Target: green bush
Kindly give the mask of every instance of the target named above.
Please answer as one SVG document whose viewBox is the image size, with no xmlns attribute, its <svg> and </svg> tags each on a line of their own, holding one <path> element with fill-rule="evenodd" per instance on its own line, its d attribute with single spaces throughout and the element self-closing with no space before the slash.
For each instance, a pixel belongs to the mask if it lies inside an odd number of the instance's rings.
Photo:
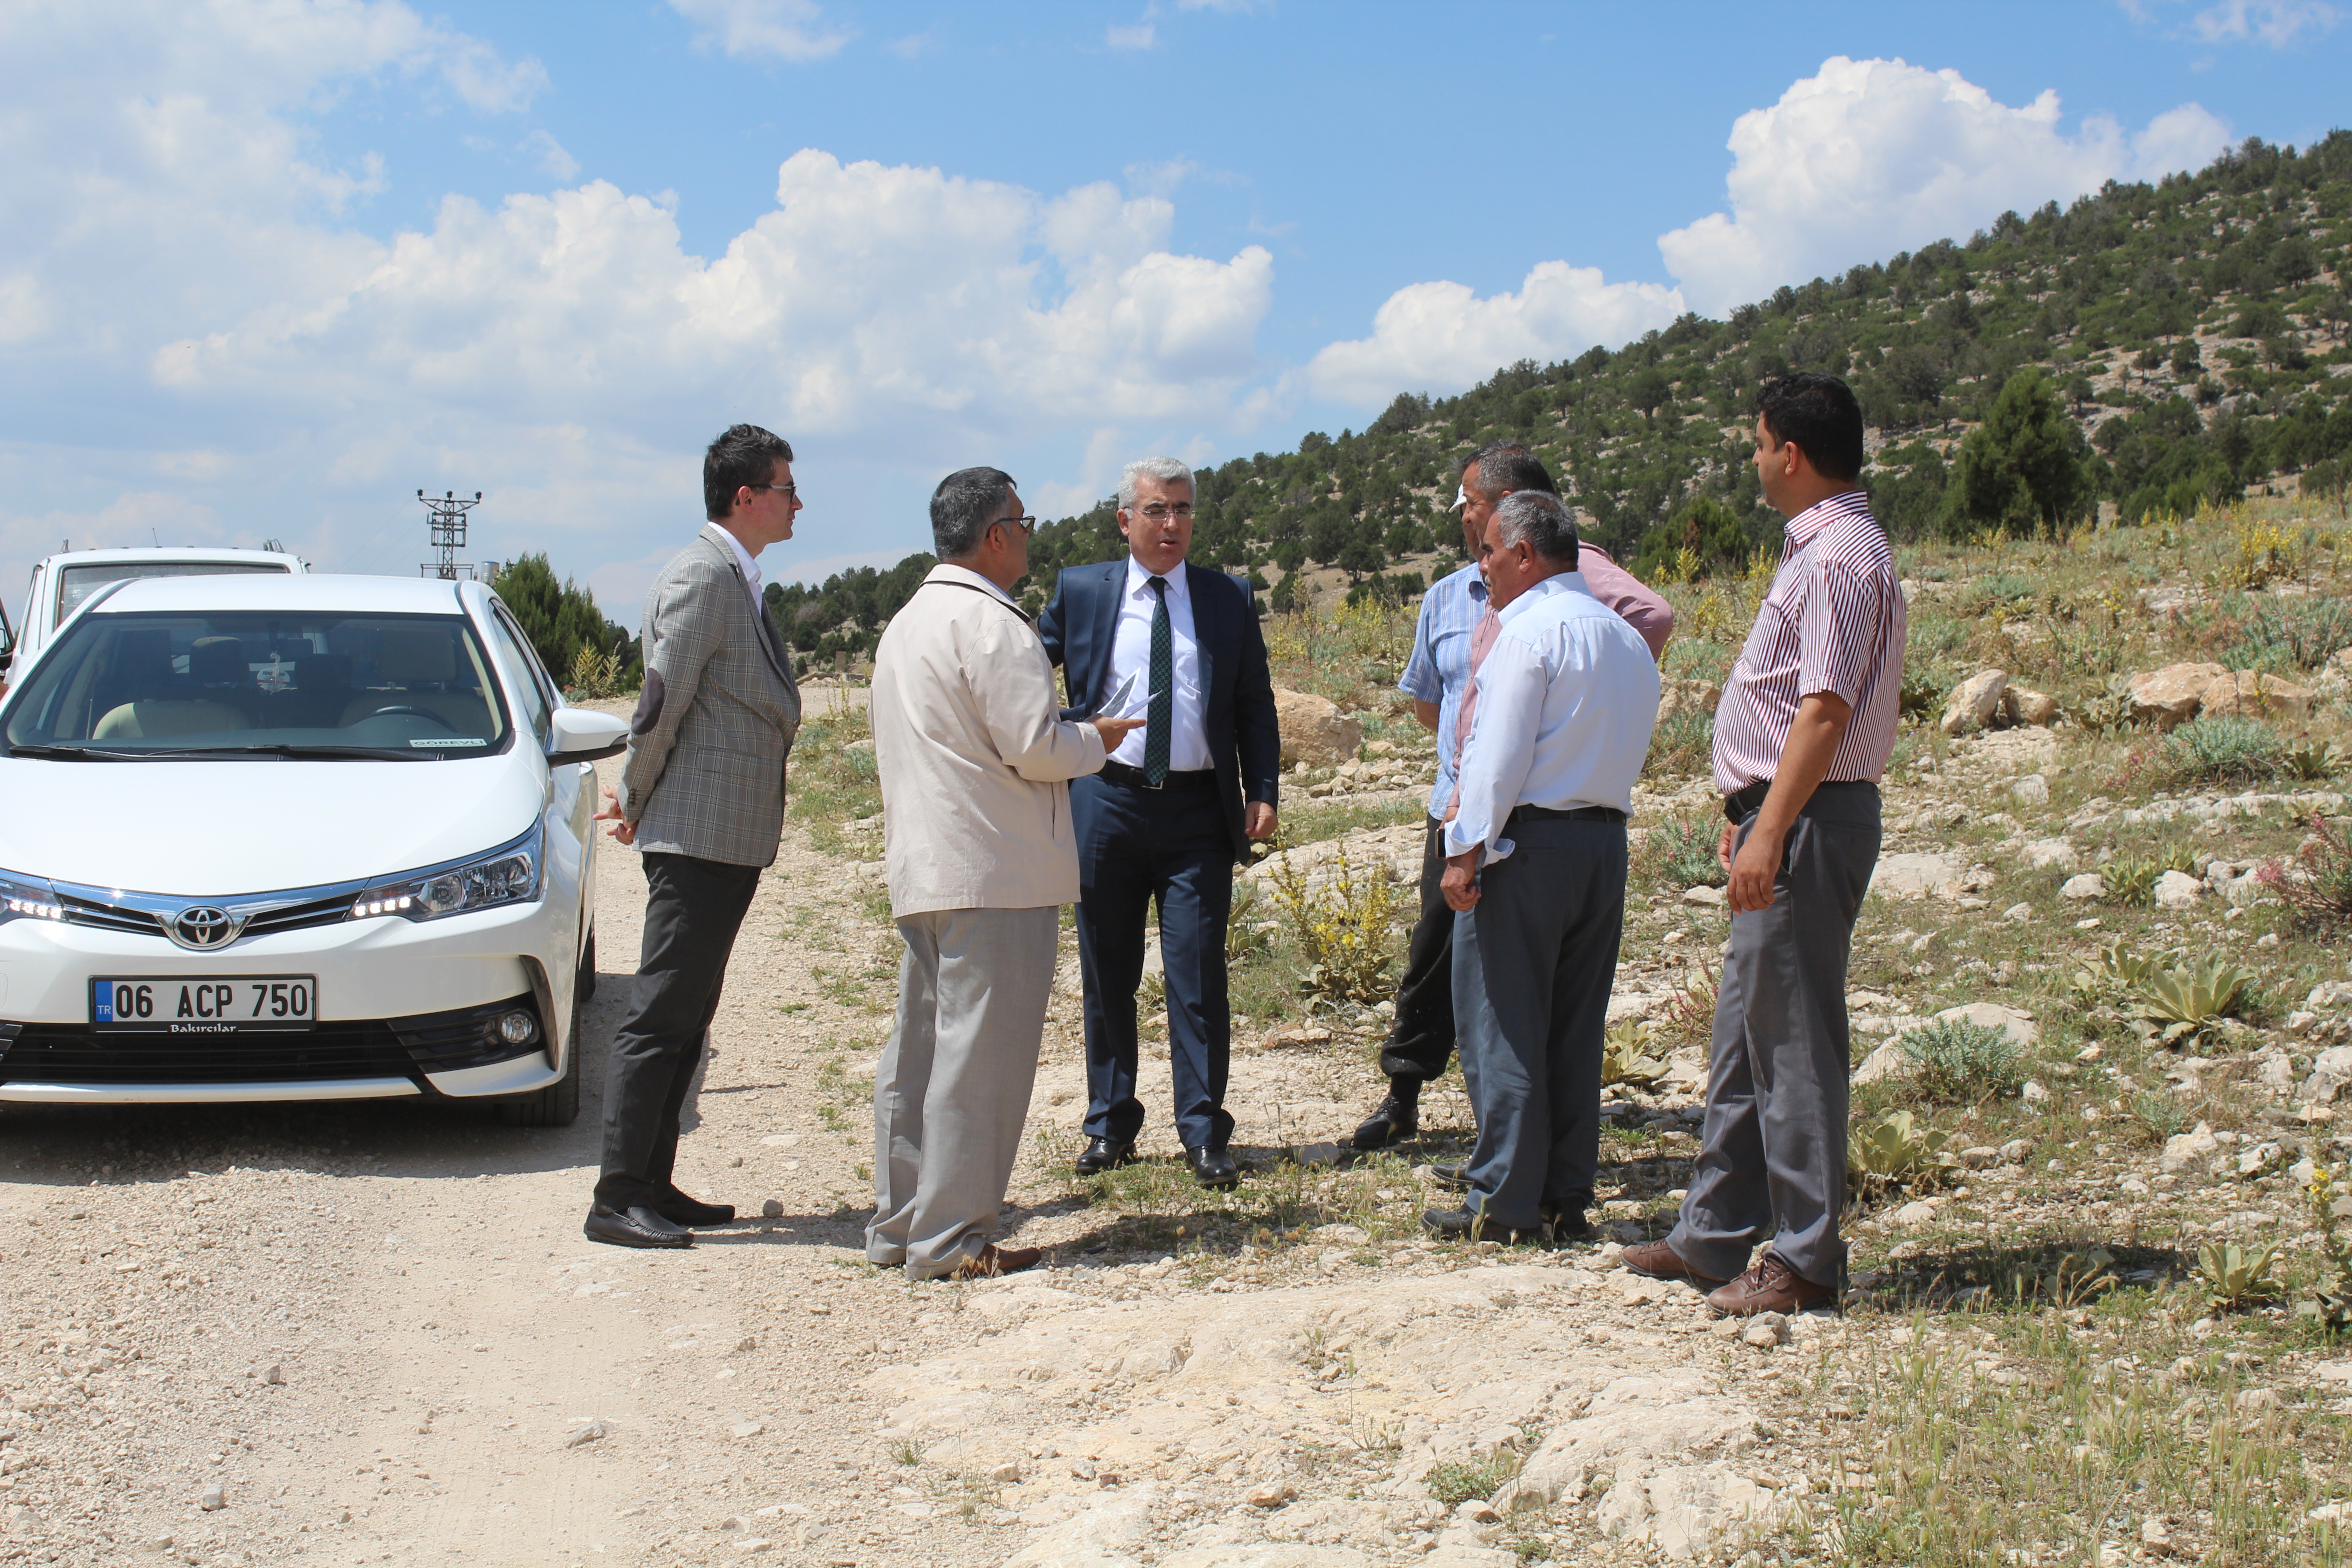
<svg viewBox="0 0 2352 1568">
<path fill-rule="evenodd" d="M 2260 782 L 2276 776 L 2284 763 L 2286 745 L 2273 730 L 2258 721 L 2238 717 L 2198 718 L 2173 730 L 2162 742 L 2156 759 L 2158 774 L 2175 784 Z"/>
<path fill-rule="evenodd" d="M 1714 713 L 1711 710 L 1685 707 L 1658 723 L 1654 731 L 1643 771 L 1680 773 L 1698 773 L 1711 767 Z"/>
<path fill-rule="evenodd" d="M 1925 1099 L 1941 1102 L 1977 1102 L 2019 1092 L 2024 1079 L 2023 1052 L 2003 1029 L 1977 1025 L 1959 1019 L 1942 1019 L 1902 1036 L 1903 1051 L 1918 1068 L 1914 1081 Z"/>
<path fill-rule="evenodd" d="M 2323 667 L 2335 653 L 2352 645 L 2352 602 L 2327 595 L 2314 595 L 2249 607 L 2241 624 L 2239 639 L 2222 654 L 2222 662 L 2237 668 L 2265 668 L 2310 671 Z"/>
<path fill-rule="evenodd" d="M 1666 819 L 1649 830 L 1643 845 L 1643 859 L 1663 889 L 1675 892 L 1697 885 L 1722 887 L 1727 880 L 1717 854 L 1720 839 L 1720 820 L 1708 816 Z"/>
</svg>

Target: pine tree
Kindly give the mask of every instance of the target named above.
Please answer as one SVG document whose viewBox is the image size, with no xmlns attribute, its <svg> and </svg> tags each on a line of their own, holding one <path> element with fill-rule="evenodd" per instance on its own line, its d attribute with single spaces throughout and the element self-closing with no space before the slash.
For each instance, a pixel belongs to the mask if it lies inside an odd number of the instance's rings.
<svg viewBox="0 0 2352 1568">
<path fill-rule="evenodd" d="M 1955 536 L 1997 527 L 2028 534 L 2039 528 L 2057 535 L 2089 515 L 2096 496 L 2087 448 L 2079 427 L 2067 418 L 2059 395 L 2039 367 L 2027 367 L 2010 376 L 1983 422 L 1963 440 L 1945 498 L 1945 531 Z"/>
</svg>

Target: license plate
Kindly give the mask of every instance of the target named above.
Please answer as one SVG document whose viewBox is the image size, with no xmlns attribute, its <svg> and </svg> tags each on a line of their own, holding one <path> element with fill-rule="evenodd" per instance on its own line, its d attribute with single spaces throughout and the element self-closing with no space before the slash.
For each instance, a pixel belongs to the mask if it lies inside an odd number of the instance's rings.
<svg viewBox="0 0 2352 1568">
<path fill-rule="evenodd" d="M 91 982 L 90 1023 L 95 1031 L 203 1035 L 310 1029 L 316 1023 L 318 993 L 314 975 L 277 974 L 199 977 L 94 977 Z"/>
</svg>

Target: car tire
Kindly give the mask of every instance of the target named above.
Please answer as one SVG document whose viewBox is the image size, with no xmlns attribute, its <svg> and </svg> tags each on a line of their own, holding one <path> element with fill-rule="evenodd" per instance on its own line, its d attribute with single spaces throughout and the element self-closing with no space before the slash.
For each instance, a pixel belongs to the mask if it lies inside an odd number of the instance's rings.
<svg viewBox="0 0 2352 1568">
<path fill-rule="evenodd" d="M 494 1117 L 502 1125 L 523 1127 L 567 1127 L 576 1121 L 580 1109 L 581 1070 L 588 985 L 581 978 L 591 972 L 584 967 L 575 978 L 565 1069 L 562 1078 L 540 1089 L 499 1100 L 493 1105 Z M 593 960 L 592 936 L 588 959 Z"/>
<path fill-rule="evenodd" d="M 589 931 L 583 951 L 579 963 L 578 973 L 583 987 L 583 1002 L 593 1000 L 596 993 L 598 978 L 596 968 L 596 937 L 593 926 Z"/>
</svg>

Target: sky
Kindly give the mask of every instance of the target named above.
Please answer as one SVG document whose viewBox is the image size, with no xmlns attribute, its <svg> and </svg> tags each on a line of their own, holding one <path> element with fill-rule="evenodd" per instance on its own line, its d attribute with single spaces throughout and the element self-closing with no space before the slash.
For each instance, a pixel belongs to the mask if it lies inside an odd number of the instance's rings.
<svg viewBox="0 0 2352 1568">
<path fill-rule="evenodd" d="M 474 492 L 472 559 L 541 552 L 632 626 L 652 572 L 698 526 L 700 451 L 727 425 L 756 422 L 791 441 L 806 511 L 761 563 L 772 579 L 810 579 L 928 547 L 927 495 L 946 471 L 986 462 L 1015 474 L 1031 512 L 1064 516 L 1110 492 L 1124 461 L 1156 451 L 1209 463 L 1367 423 L 1399 392 L 1457 393 L 1516 359 L 1555 360 L 1988 224 L 2000 213 L 2202 163 L 2245 135 L 2305 145 L 2343 122 L 2352 6 L 2311 0 L 1982 0 L 1969 6 L 1481 4 L 1454 6 L 1220 0 L 978 5 L 820 0 L 591 0 L 415 5 L 404 0 L 0 0 L 0 587 L 15 617 L 31 563 L 62 545 L 285 541 L 322 570 L 412 574 L 429 555 L 417 490 Z"/>
</svg>

